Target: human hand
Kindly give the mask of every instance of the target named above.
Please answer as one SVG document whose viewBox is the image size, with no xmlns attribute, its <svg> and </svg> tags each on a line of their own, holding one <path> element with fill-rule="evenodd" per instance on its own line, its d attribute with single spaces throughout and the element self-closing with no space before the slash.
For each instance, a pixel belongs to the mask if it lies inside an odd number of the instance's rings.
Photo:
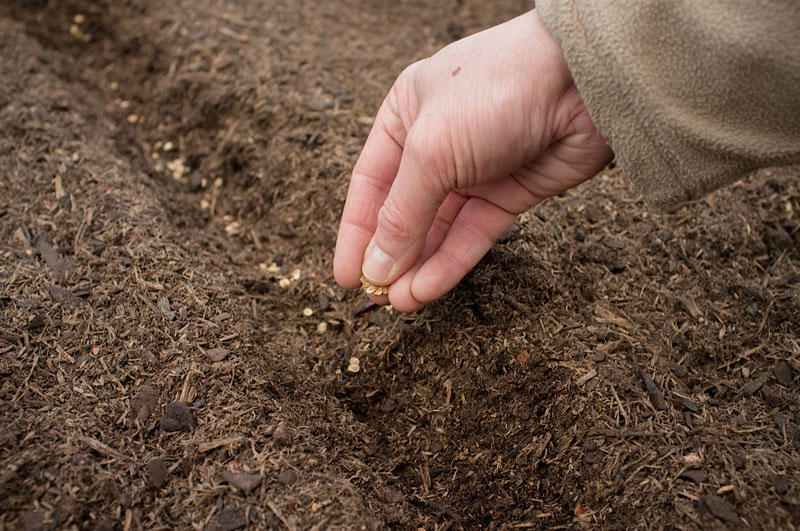
<svg viewBox="0 0 800 531">
<path fill-rule="evenodd" d="M 338 283 L 345 288 L 360 287 L 362 274 L 374 285 L 392 285 L 388 295 L 370 296 L 380 304 L 390 303 L 400 311 L 413 311 L 447 293 L 475 265 L 519 215 L 551 195 L 558 194 L 592 177 L 614 156 L 590 118 L 571 77 L 561 49 L 533 10 L 508 22 L 449 45 L 431 57 L 411 65 L 398 78 L 383 103 L 353 173 L 337 239 L 333 270 Z"/>
</svg>

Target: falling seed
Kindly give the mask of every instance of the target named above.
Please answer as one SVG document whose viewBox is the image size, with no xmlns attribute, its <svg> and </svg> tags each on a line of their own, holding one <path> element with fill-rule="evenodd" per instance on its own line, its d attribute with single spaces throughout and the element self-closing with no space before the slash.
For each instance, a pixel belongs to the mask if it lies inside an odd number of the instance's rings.
<svg viewBox="0 0 800 531">
<path fill-rule="evenodd" d="M 119 84 L 115 81 L 113 81 L 109 83 L 108 88 L 113 91 L 115 91 L 119 89 Z"/>
<path fill-rule="evenodd" d="M 313 309 L 309 307 L 305 307 L 302 312 L 304 316 L 309 317 L 313 315 Z"/>
<path fill-rule="evenodd" d="M 200 205 L 201 209 L 205 210 L 209 208 L 210 207 L 210 203 L 208 200 L 204 199 L 203 198 L 200 202 Z"/>
<path fill-rule="evenodd" d="M 129 114 L 127 117 L 127 121 L 132 124 L 134 124 L 138 122 L 139 120 L 139 116 L 135 114 Z"/>
<path fill-rule="evenodd" d="M 291 281 L 287 278 L 281 278 L 279 282 L 279 287 L 280 287 L 285 290 L 289 290 L 291 286 Z"/>
<path fill-rule="evenodd" d="M 317 324 L 317 332 L 320 333 L 324 333 L 328 330 L 328 326 L 327 322 L 323 321 L 322 321 Z"/>
<path fill-rule="evenodd" d="M 72 24 L 69 29 L 69 33 L 73 36 L 77 38 L 80 38 L 81 34 L 80 27 L 76 24 Z"/>
<path fill-rule="evenodd" d="M 214 187 L 216 188 L 220 188 L 223 186 L 224 182 L 222 178 L 218 177 L 214 179 Z"/>
<path fill-rule="evenodd" d="M 169 141 L 168 141 L 163 144 L 163 150 L 166 151 L 172 151 L 175 147 L 173 142 Z"/>
<path fill-rule="evenodd" d="M 296 281 L 300 279 L 301 275 L 301 273 L 299 269 L 295 269 L 292 273 L 291 278 Z"/>
<path fill-rule="evenodd" d="M 157 160 L 160 158 L 160 154 L 157 152 L 152 152 L 151 154 L 151 158 L 155 160 Z"/>
<path fill-rule="evenodd" d="M 76 14 L 73 19 L 74 23 L 79 25 L 84 23 L 86 19 L 84 15 L 82 14 Z"/>
<path fill-rule="evenodd" d="M 118 104 L 121 109 L 126 109 L 130 107 L 131 106 L 131 102 L 127 100 L 120 100 Z"/>
<path fill-rule="evenodd" d="M 268 267 L 266 263 L 263 262 L 258 264 L 260 265 L 258 266 L 260 270 L 266 272 Z"/>
</svg>

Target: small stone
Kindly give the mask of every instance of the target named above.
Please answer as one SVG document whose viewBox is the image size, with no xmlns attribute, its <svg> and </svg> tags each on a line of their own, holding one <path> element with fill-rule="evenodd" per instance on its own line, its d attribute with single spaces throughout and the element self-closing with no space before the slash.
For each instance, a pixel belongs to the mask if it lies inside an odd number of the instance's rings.
<svg viewBox="0 0 800 531">
<path fill-rule="evenodd" d="M 136 421 L 142 422 L 146 421 L 155 410 L 158 404 L 158 394 L 155 389 L 149 386 L 143 386 L 131 401 L 131 407 L 129 421 L 129 425 L 133 426 Z"/>
<path fill-rule="evenodd" d="M 593 353 L 592 358 L 593 362 L 599 363 L 603 362 L 606 358 L 606 353 L 602 351 L 598 350 Z"/>
<path fill-rule="evenodd" d="M 404 498 L 401 492 L 395 489 L 391 488 L 387 488 L 384 493 L 384 498 L 387 503 L 394 504 L 401 502 Z"/>
<path fill-rule="evenodd" d="M 775 476 L 774 481 L 775 489 L 778 494 L 783 495 L 787 494 L 789 490 L 789 479 L 787 475 L 783 474 L 779 474 Z"/>
<path fill-rule="evenodd" d="M 297 472 L 292 469 L 286 469 L 281 472 L 277 478 L 277 481 L 283 485 L 287 486 L 292 484 L 296 482 L 298 478 Z"/>
<path fill-rule="evenodd" d="M 293 435 L 292 430 L 284 423 L 280 423 L 275 429 L 272 435 L 273 442 L 279 447 L 283 447 L 291 445 L 293 441 Z"/>
<path fill-rule="evenodd" d="M 700 503 L 705 505 L 712 514 L 718 518 L 729 522 L 735 525 L 743 525 L 742 521 L 739 517 L 732 505 L 727 502 L 718 496 L 713 494 L 704 496 L 700 499 Z"/>
<path fill-rule="evenodd" d="M 788 364 L 784 361 L 779 361 L 773 369 L 773 374 L 778 383 L 785 387 L 789 386 L 791 384 L 793 377 L 792 371 Z"/>
<path fill-rule="evenodd" d="M 231 351 L 223 347 L 219 347 L 210 349 L 206 353 L 207 357 L 213 362 L 217 362 L 221 361 L 227 357 L 230 352 Z"/>
<path fill-rule="evenodd" d="M 329 309 L 330 305 L 329 298 L 324 295 L 320 295 L 318 298 L 318 307 L 319 311 L 323 311 L 323 312 Z"/>
<path fill-rule="evenodd" d="M 223 476 L 225 481 L 247 494 L 253 491 L 261 482 L 264 476 L 257 474 L 248 474 L 243 472 L 231 471 L 224 471 Z"/>
<path fill-rule="evenodd" d="M 686 470 L 680 474 L 679 478 L 687 479 L 696 483 L 704 483 L 707 477 L 706 473 L 700 470 L 693 470 L 689 469 L 691 470 Z"/>
<path fill-rule="evenodd" d="M 172 432 L 177 431 L 188 431 L 194 422 L 190 409 L 184 402 L 174 401 L 166 406 L 165 411 L 160 420 L 160 425 L 163 430 Z"/>
<path fill-rule="evenodd" d="M 160 488 L 164 486 L 166 482 L 168 473 L 168 467 L 164 460 L 157 458 L 152 458 L 147 465 L 147 478 L 150 485 L 156 488 Z"/>
<path fill-rule="evenodd" d="M 775 391 L 772 387 L 768 385 L 764 385 L 761 390 L 761 394 L 766 403 L 771 407 L 778 407 L 780 404 L 780 400 Z"/>
</svg>

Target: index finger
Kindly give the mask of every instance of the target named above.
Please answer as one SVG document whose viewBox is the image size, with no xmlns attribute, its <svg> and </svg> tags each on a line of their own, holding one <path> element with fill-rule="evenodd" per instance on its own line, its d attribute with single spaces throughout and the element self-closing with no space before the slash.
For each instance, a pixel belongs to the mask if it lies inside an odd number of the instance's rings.
<svg viewBox="0 0 800 531">
<path fill-rule="evenodd" d="M 334 261 L 334 275 L 336 280 L 342 287 L 352 289 L 360 286 L 361 266 L 365 250 L 376 229 L 378 213 L 386 198 L 397 174 L 402 156 L 406 133 L 401 119 L 394 111 L 390 98 L 394 97 L 392 91 L 379 109 L 376 119 L 356 164 L 351 179 L 338 233 Z"/>
</svg>

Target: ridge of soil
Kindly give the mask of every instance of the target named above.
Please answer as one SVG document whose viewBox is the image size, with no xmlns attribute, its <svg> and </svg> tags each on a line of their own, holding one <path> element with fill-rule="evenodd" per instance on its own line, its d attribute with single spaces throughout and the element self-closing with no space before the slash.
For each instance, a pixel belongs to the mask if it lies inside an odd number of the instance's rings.
<svg viewBox="0 0 800 531">
<path fill-rule="evenodd" d="M 283 1 L 15 0 L 0 5 L 0 128 L 0 278 L 0 480 L 0 529 L 264 528 L 313 529 L 723 528 L 794 529 L 800 522 L 800 169 L 765 170 L 696 202 L 654 214 L 613 166 L 589 183 L 528 213 L 449 296 L 410 316 L 370 306 L 362 294 L 336 288 L 331 269 L 338 219 L 351 170 L 381 99 L 404 66 L 454 40 L 529 9 L 528 1 L 476 2 Z M 347 370 L 352 356 L 360 360 L 358 373 Z"/>
</svg>

